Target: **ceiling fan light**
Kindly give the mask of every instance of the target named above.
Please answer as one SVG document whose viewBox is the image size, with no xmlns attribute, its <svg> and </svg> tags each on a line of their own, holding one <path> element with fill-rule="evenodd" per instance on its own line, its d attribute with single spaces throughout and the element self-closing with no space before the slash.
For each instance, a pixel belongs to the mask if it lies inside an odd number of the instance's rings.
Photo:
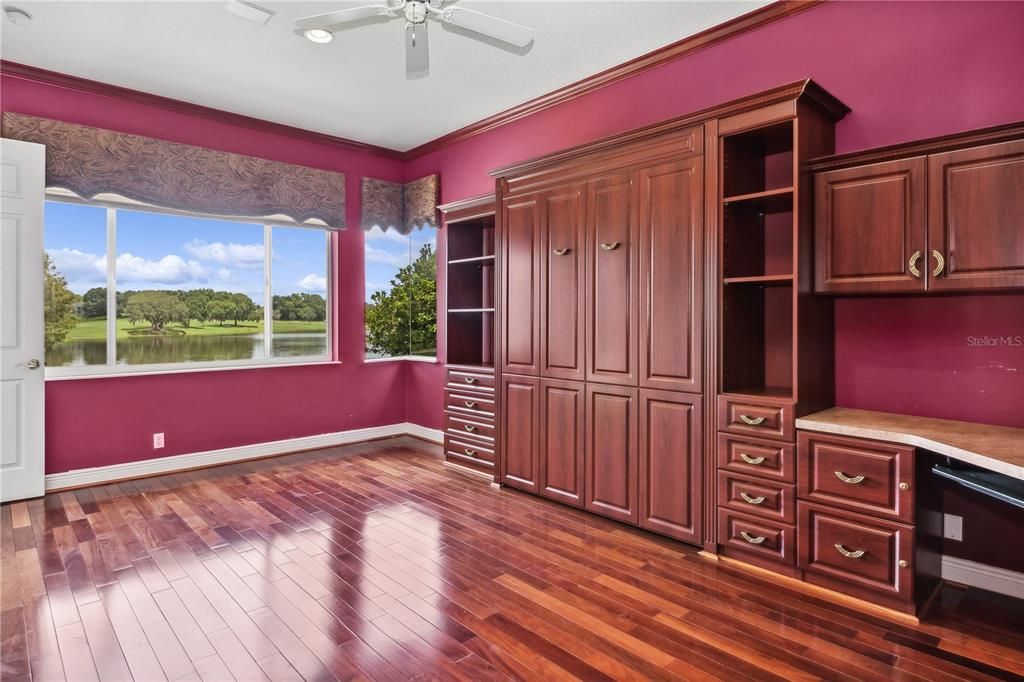
<svg viewBox="0 0 1024 682">
<path fill-rule="evenodd" d="M 311 28 L 306 30 L 302 33 L 306 39 L 317 44 L 323 44 L 330 43 L 333 39 L 333 33 L 323 28 Z"/>
</svg>

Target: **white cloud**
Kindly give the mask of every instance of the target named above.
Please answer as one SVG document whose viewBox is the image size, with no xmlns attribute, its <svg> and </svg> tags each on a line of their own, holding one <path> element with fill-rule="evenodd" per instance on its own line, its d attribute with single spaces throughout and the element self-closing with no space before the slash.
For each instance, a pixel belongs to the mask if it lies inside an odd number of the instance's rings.
<svg viewBox="0 0 1024 682">
<path fill-rule="evenodd" d="M 373 241 L 378 242 L 383 241 L 398 244 L 408 245 L 410 239 L 409 235 L 403 235 L 394 230 L 381 231 L 380 227 L 375 226 L 370 230 L 365 232 L 365 239 L 367 243 Z"/>
<path fill-rule="evenodd" d="M 245 244 L 215 242 L 209 243 L 200 239 L 194 239 L 183 245 L 186 252 L 202 261 L 214 261 L 218 263 L 240 266 L 250 266 L 256 264 L 262 264 L 264 259 L 264 245 L 259 243 Z"/>
<path fill-rule="evenodd" d="M 326 278 L 312 273 L 302 278 L 297 282 L 297 286 L 304 291 L 311 292 L 322 293 L 326 292 L 327 282 Z"/>
<path fill-rule="evenodd" d="M 119 285 L 126 282 L 145 283 L 178 284 L 193 281 L 204 281 L 208 279 L 210 272 L 195 260 L 186 261 L 179 256 L 171 254 L 155 261 L 128 253 L 124 253 L 118 256 L 116 263 L 116 275 Z"/>
<path fill-rule="evenodd" d="M 75 249 L 63 248 L 46 250 L 58 272 L 70 280 L 82 279 L 87 280 L 97 279 L 106 281 L 106 260 L 105 255 L 92 254 Z"/>
<path fill-rule="evenodd" d="M 399 267 L 410 264 L 410 257 L 407 249 L 398 254 L 366 244 L 365 251 L 365 259 L 367 263 L 374 263 Z"/>
</svg>

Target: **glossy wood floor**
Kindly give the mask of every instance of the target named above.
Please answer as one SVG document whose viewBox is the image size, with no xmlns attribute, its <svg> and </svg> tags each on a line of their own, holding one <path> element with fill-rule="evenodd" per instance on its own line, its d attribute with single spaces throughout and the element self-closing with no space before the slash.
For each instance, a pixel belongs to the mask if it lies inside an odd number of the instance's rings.
<svg viewBox="0 0 1024 682">
<path fill-rule="evenodd" d="M 747 679 L 908 680 L 1019 679 L 1024 667 L 1024 603 L 976 591 L 946 587 L 928 622 L 918 627 L 895 624 L 795 593 L 697 556 L 695 550 L 518 493 L 501 491 L 442 467 L 435 447 L 402 438 L 58 494 L 2 507 L 2 679 L 140 680 L 517 679 Z"/>
</svg>

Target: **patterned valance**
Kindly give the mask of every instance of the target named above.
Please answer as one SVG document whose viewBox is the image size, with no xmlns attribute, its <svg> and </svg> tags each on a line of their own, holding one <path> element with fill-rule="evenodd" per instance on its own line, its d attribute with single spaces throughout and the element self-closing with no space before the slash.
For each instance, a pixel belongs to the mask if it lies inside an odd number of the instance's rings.
<svg viewBox="0 0 1024 682">
<path fill-rule="evenodd" d="M 3 113 L 2 136 L 46 145 L 46 187 L 66 189 L 85 199 L 108 193 L 161 208 L 224 216 L 268 218 L 274 216 L 284 216 L 298 223 L 318 221 L 333 229 L 345 228 L 345 178 L 343 174 L 86 126 L 12 113 Z"/>
<path fill-rule="evenodd" d="M 361 228 L 368 230 L 378 227 L 383 230 L 393 229 L 403 234 L 407 234 L 418 228 L 438 226 L 437 205 L 439 194 L 438 175 L 430 175 L 404 184 L 363 177 L 361 202 L 362 210 Z"/>
</svg>

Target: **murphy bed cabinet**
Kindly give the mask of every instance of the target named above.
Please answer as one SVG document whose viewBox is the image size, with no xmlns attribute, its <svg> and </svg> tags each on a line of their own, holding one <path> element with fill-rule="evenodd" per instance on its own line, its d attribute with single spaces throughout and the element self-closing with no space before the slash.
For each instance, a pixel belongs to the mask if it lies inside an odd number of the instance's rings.
<svg viewBox="0 0 1024 682">
<path fill-rule="evenodd" d="M 1024 125 L 1017 124 L 814 160 L 810 167 L 815 173 L 816 290 L 823 293 L 892 293 L 1003 290 L 1024 286 Z"/>
</svg>

